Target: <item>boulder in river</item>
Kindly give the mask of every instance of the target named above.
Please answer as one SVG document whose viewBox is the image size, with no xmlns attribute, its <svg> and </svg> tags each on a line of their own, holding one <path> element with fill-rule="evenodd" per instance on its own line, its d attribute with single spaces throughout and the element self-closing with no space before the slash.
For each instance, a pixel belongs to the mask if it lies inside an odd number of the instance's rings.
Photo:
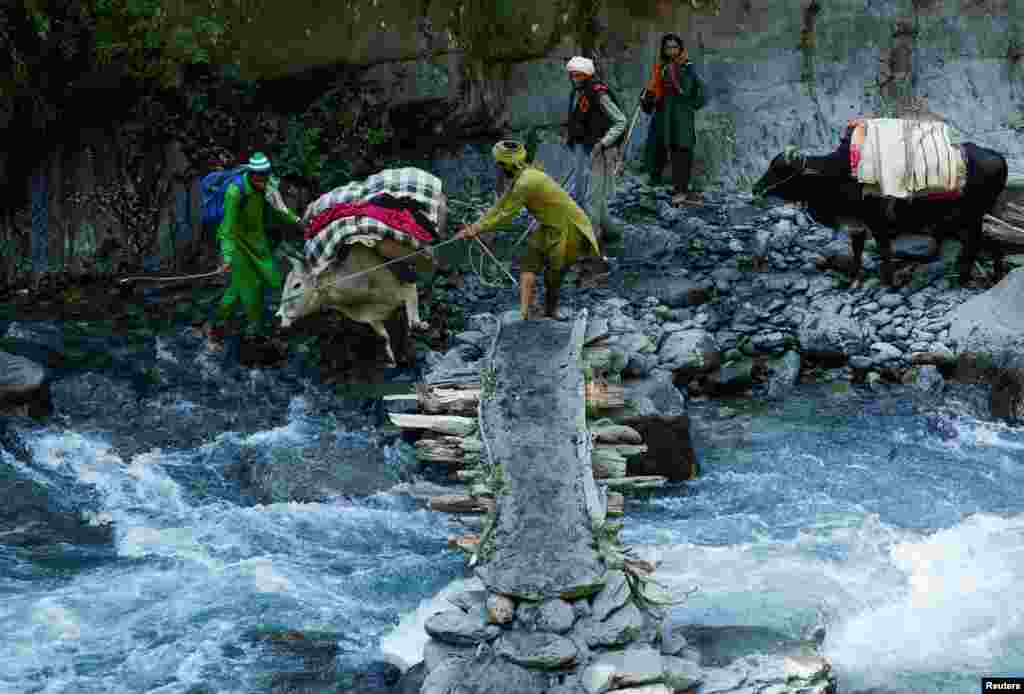
<svg viewBox="0 0 1024 694">
<path fill-rule="evenodd" d="M 949 339 L 961 354 L 961 361 L 978 361 L 962 353 L 981 355 L 984 368 L 973 369 L 992 387 L 991 409 L 994 417 L 1024 418 L 1024 267 L 1010 273 L 992 289 L 976 296 L 957 307 L 950 315 Z M 957 370 L 961 372 L 966 370 L 961 363 Z"/>
<path fill-rule="evenodd" d="M 628 459 L 626 472 L 628 476 L 662 476 L 673 482 L 691 479 L 697 475 L 697 460 L 690 434 L 690 424 L 688 415 L 680 416 L 660 416 L 630 417 L 622 421 L 640 433 L 647 448 L 646 452 Z"/>
<path fill-rule="evenodd" d="M 18 415 L 36 417 L 42 417 L 52 413 L 52 406 L 46 368 L 25 357 L 0 351 L 0 415 Z"/>
</svg>

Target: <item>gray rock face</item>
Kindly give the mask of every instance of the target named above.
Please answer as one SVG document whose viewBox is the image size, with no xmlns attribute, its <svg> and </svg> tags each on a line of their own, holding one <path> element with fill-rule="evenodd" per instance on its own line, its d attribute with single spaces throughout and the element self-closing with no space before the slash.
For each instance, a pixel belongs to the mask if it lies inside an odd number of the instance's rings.
<svg viewBox="0 0 1024 694">
<path fill-rule="evenodd" d="M 585 686 L 591 691 L 600 691 L 607 687 L 623 690 L 661 681 L 664 677 L 664 664 L 661 654 L 650 646 L 642 645 L 601 653 L 585 670 L 582 677 Z"/>
<path fill-rule="evenodd" d="M 623 244 L 623 256 L 633 258 L 639 258 L 657 256 L 671 253 L 677 247 L 679 239 L 677 235 L 661 227 L 648 224 L 642 225 L 625 225 Z"/>
<path fill-rule="evenodd" d="M 472 659 L 475 655 L 476 650 L 476 646 L 457 646 L 430 638 L 424 646 L 423 655 L 423 662 L 425 663 L 427 672 L 430 672 L 437 668 L 442 662 L 450 658 L 456 658 L 466 660 Z"/>
<path fill-rule="evenodd" d="M 949 340 L 956 343 L 958 351 L 982 352 L 998 356 L 1024 352 L 1024 267 L 1012 272 L 993 288 L 959 305 L 950 316 Z"/>
<path fill-rule="evenodd" d="M 586 604 L 585 600 L 570 603 L 560 599 L 554 599 L 536 603 L 520 603 L 518 610 L 519 621 L 530 630 L 544 631 L 561 634 L 569 632 L 575 622 L 577 617 L 574 605 L 581 603 Z"/>
<path fill-rule="evenodd" d="M 663 277 L 655 275 L 640 280 L 632 289 L 637 295 L 654 297 L 667 306 L 674 308 L 700 305 L 706 301 L 708 285 L 683 277 Z"/>
<path fill-rule="evenodd" d="M 422 686 L 427 676 L 428 670 L 425 662 L 420 662 L 407 670 L 402 676 L 399 682 L 393 688 L 393 694 L 421 694 Z"/>
<path fill-rule="evenodd" d="M 583 398 L 583 374 L 579 363 L 585 325 L 540 320 L 516 322 L 502 328 L 494 361 L 495 393 L 483 401 L 483 434 L 489 442 L 494 462 L 504 469 L 505 491 L 498 500 L 498 523 L 495 534 L 496 551 L 488 563 L 476 570 L 478 575 L 490 591 L 535 601 L 559 597 L 570 599 L 595 593 L 604 583 L 604 566 L 592 545 L 591 517 L 599 513 L 596 486 L 593 481 Z"/>
<path fill-rule="evenodd" d="M 474 331 L 470 330 L 454 335 L 453 342 L 458 345 L 467 345 L 475 349 L 476 353 L 483 354 L 490 346 L 491 336 L 481 331 Z"/>
<path fill-rule="evenodd" d="M 897 359 L 903 354 L 898 348 L 891 344 L 883 342 L 878 342 L 871 345 L 874 357 L 874 363 L 879 364 L 891 360 Z"/>
<path fill-rule="evenodd" d="M 489 337 L 493 337 L 494 333 L 497 328 L 498 320 L 492 313 L 487 312 L 476 314 L 469 317 L 466 321 L 467 331 L 483 333 Z"/>
<path fill-rule="evenodd" d="M 447 598 L 449 602 L 467 613 L 475 613 L 484 608 L 487 597 L 487 590 L 467 590 L 452 595 Z"/>
<path fill-rule="evenodd" d="M 438 613 L 430 617 L 425 623 L 425 629 L 430 636 L 450 645 L 461 646 L 473 646 L 482 642 L 492 641 L 500 635 L 501 631 L 500 627 L 486 623 L 483 611 L 470 615 L 460 610 L 451 610 Z"/>
<path fill-rule="evenodd" d="M 861 322 L 851 317 L 839 315 L 840 299 L 828 301 L 817 307 L 798 328 L 797 335 L 800 344 L 805 351 L 828 354 L 834 353 L 851 354 L 859 353 L 863 349 L 864 336 Z"/>
<path fill-rule="evenodd" d="M 685 629 L 686 625 L 678 622 L 672 618 L 671 612 L 668 617 L 662 622 L 662 628 L 661 651 L 664 655 L 671 656 L 681 655 L 688 646 L 688 642 L 685 635 Z"/>
<path fill-rule="evenodd" d="M 595 620 L 602 621 L 606 619 L 617 610 L 625 606 L 630 600 L 631 596 L 625 574 L 621 571 L 615 570 L 608 573 L 607 582 L 604 589 L 597 595 L 592 606 L 592 615 Z"/>
<path fill-rule="evenodd" d="M 702 682 L 702 670 L 694 660 L 670 656 L 662 656 L 663 675 L 666 684 L 676 691 L 686 691 L 697 688 Z"/>
<path fill-rule="evenodd" d="M 21 356 L 0 351 L 0 414 L 6 412 L 13 413 L 11 409 L 22 405 L 24 410 L 22 414 L 38 416 L 48 413 L 51 408 L 49 390 L 45 382 L 47 375 L 45 367 Z"/>
<path fill-rule="evenodd" d="M 687 412 L 687 403 L 685 391 L 675 387 L 670 371 L 658 369 L 651 372 L 647 377 L 640 380 L 623 382 L 626 402 L 637 416 L 685 416 Z"/>
<path fill-rule="evenodd" d="M 768 369 L 768 394 L 772 397 L 781 397 L 793 389 L 799 381 L 801 362 L 800 353 L 791 350 L 786 352 L 780 360 L 770 362 Z"/>
<path fill-rule="evenodd" d="M 926 392 L 933 393 L 937 393 L 941 392 L 945 384 L 945 382 L 942 376 L 934 365 L 925 365 L 919 370 L 914 383 L 915 387 Z"/>
<path fill-rule="evenodd" d="M 531 670 L 502 657 L 494 655 L 481 655 L 470 660 L 448 659 L 428 674 L 422 685 L 421 694 L 536 694 L 547 690 L 548 676 L 541 670 Z"/>
<path fill-rule="evenodd" d="M 621 646 L 631 642 L 638 638 L 645 625 L 645 621 L 642 611 L 631 601 L 615 612 L 607 620 L 599 621 L 592 616 L 582 623 L 583 634 L 588 646 L 595 648 L 599 647 L 606 648 Z"/>
<path fill-rule="evenodd" d="M 578 656 L 578 649 L 571 640 L 556 634 L 540 631 L 533 632 L 509 631 L 501 636 L 494 645 L 495 653 L 525 667 L 543 669 L 554 669 L 574 664 Z"/>
<path fill-rule="evenodd" d="M 759 627 L 714 627 L 677 625 L 678 630 L 686 635 L 690 643 L 680 658 L 667 657 L 662 659 L 667 681 L 680 688 L 688 682 L 702 682 L 701 691 L 740 694 L 761 694 L 766 691 L 775 694 L 835 694 L 836 678 L 827 662 L 819 656 L 817 642 L 791 639 L 773 630 Z M 672 682 L 673 677 L 679 678 L 679 682 Z"/>
<path fill-rule="evenodd" d="M 666 369 L 675 370 L 683 369 L 692 370 L 698 373 L 711 370 L 715 367 L 714 360 L 718 353 L 718 349 L 714 336 L 705 330 L 686 330 L 669 334 L 661 347 L 659 354 L 659 366 Z"/>
<path fill-rule="evenodd" d="M 0 351 L 0 401 L 8 395 L 21 395 L 37 389 L 41 386 L 46 376 L 46 368 L 24 357 Z"/>
</svg>

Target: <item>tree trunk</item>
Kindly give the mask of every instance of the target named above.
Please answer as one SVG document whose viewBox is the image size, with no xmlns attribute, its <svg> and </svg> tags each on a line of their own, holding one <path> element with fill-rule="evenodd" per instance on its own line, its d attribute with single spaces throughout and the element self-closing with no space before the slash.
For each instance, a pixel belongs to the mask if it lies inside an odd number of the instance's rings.
<svg viewBox="0 0 1024 694">
<path fill-rule="evenodd" d="M 32 272 L 33 284 L 38 287 L 43 275 L 48 270 L 48 236 L 49 222 L 48 205 L 49 201 L 48 188 L 48 173 L 45 165 L 39 165 L 31 180 L 32 220 L 31 238 Z"/>
<path fill-rule="evenodd" d="M 64 179 L 64 147 L 58 147 L 50 162 L 48 216 L 48 242 L 49 264 L 51 272 L 60 272 L 64 270 L 65 252 L 65 224 L 63 199 L 65 190 Z"/>
<path fill-rule="evenodd" d="M 504 88 L 507 75 L 507 68 L 500 64 L 490 64 L 481 59 L 462 54 L 457 57 L 453 72 L 456 76 L 456 87 L 451 92 L 456 95 L 448 119 L 448 127 L 461 130 L 466 134 L 491 134 L 499 132 L 507 126 L 509 120 L 505 108 Z"/>
</svg>

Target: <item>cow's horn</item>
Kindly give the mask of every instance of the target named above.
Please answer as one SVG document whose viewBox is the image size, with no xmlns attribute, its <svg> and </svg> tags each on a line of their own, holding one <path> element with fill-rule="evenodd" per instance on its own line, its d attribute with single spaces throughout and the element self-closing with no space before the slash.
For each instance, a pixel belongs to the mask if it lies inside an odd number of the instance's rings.
<svg viewBox="0 0 1024 694">
<path fill-rule="evenodd" d="M 294 256 L 287 256 L 292 265 L 292 270 L 295 271 L 304 272 L 305 268 L 303 261 L 298 258 Z"/>
</svg>

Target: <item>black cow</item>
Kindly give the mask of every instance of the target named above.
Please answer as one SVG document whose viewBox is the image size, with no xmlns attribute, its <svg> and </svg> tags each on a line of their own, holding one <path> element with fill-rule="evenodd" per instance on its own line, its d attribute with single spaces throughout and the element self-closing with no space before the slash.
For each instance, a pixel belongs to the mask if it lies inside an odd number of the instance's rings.
<svg viewBox="0 0 1024 694">
<path fill-rule="evenodd" d="M 997 280 L 1007 274 L 1003 252 L 998 242 L 982 234 L 982 217 L 990 211 L 1007 183 L 1008 169 L 1006 159 L 997 152 L 969 143 L 962 144 L 967 164 L 967 181 L 962 196 L 954 200 L 928 199 L 901 199 L 864 195 L 862 186 L 851 172 L 849 150 L 853 128 L 849 127 L 837 151 L 826 156 L 806 156 L 790 148 L 773 159 L 767 172 L 755 184 L 753 191 L 757 196 L 769 194 L 793 201 L 807 201 L 810 214 L 820 223 L 834 227 L 844 218 L 854 218 L 863 222 L 877 241 L 881 258 L 881 280 L 884 285 L 893 285 L 891 240 L 894 233 L 931 232 L 938 236 L 956 235 L 963 245 L 960 260 L 960 282 L 968 284 L 979 249 L 984 245 L 995 261 Z M 854 233 L 851 237 L 854 276 L 861 276 L 865 235 Z"/>
</svg>

